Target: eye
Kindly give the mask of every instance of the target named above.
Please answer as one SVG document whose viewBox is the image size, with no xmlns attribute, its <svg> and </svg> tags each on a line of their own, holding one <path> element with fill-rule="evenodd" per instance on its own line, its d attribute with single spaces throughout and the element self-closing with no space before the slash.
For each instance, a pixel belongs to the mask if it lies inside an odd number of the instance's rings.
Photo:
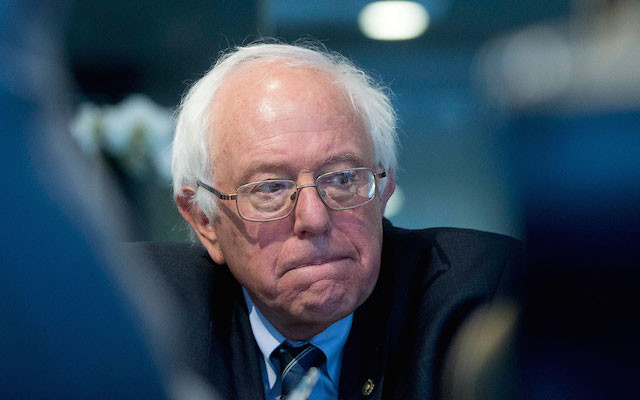
<svg viewBox="0 0 640 400">
<path fill-rule="evenodd" d="M 337 173 L 331 177 L 330 183 L 333 185 L 342 186 L 346 185 L 350 185 L 359 180 L 361 178 L 353 171 L 343 171 L 338 173 Z"/>
<path fill-rule="evenodd" d="M 252 193 L 263 194 L 273 194 L 287 189 L 286 183 L 279 181 L 265 181 L 255 185 L 252 190 Z"/>
</svg>

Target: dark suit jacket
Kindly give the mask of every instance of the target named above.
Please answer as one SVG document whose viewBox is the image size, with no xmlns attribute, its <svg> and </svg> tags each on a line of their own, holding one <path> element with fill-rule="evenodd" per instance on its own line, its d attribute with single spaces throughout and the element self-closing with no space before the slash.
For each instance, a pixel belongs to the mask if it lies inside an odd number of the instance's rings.
<svg viewBox="0 0 640 400">
<path fill-rule="evenodd" d="M 491 300 L 505 285 L 507 272 L 522 261 L 521 242 L 504 236 L 469 230 L 438 228 L 418 231 L 395 228 L 385 221 L 382 261 L 379 279 L 371 296 L 355 311 L 352 328 L 345 347 L 340 384 L 340 399 L 426 399 L 438 397 L 440 375 L 445 352 L 455 331 L 464 317 L 480 304 Z M 264 397 L 260 366 L 263 359 L 253 337 L 241 288 L 225 266 L 215 265 L 201 245 L 177 244 L 145 244 L 144 249 L 158 268 L 159 277 L 173 287 L 184 309 L 190 362 L 195 370 L 208 378 L 223 399 L 259 399 Z M 376 385 L 369 397 L 362 394 L 363 385 L 370 379 Z"/>
</svg>

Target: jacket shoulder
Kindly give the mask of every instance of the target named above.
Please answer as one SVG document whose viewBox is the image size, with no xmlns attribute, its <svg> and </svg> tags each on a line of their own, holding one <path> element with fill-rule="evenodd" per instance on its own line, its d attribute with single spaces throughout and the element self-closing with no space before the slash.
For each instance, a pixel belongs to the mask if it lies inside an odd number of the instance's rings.
<svg viewBox="0 0 640 400">
<path fill-rule="evenodd" d="M 419 230 L 411 230 L 392 227 L 387 225 L 385 229 L 381 275 L 387 289 L 387 302 L 392 304 L 390 312 L 390 368 L 405 371 L 400 374 L 393 374 L 397 381 L 388 380 L 386 391 L 390 398 L 427 398 L 437 396 L 444 356 L 455 333 L 466 317 L 480 305 L 491 301 L 494 297 L 511 294 L 515 283 L 514 274 L 522 265 L 523 243 L 513 238 L 498 234 L 466 229 L 446 228 L 434 228 Z"/>
<path fill-rule="evenodd" d="M 418 246 L 430 248 L 436 246 L 452 254 L 464 255 L 466 253 L 477 251 L 482 251 L 488 249 L 510 251 L 517 251 L 522 249 L 523 243 L 512 237 L 500 234 L 470 229 L 452 228 L 443 227 L 422 229 L 417 230 L 400 228 L 385 224 L 384 229 L 384 242 L 385 246 L 401 247 Z"/>
<path fill-rule="evenodd" d="M 440 271 L 447 271 L 452 269 L 456 272 L 472 273 L 474 269 L 479 273 L 486 274 L 500 270 L 505 264 L 512 263 L 518 264 L 522 261 L 523 253 L 523 243 L 516 239 L 505 235 L 468 229 L 450 228 L 431 228 L 419 230 L 413 230 L 394 227 L 387 224 L 384 229 L 383 258 L 388 262 L 400 261 L 420 269 L 430 277 Z"/>
<path fill-rule="evenodd" d="M 158 285 L 167 288 L 177 305 L 186 352 L 185 357 L 190 368 L 203 376 L 209 376 L 209 356 L 211 349 L 211 326 L 212 316 L 218 308 L 231 311 L 233 298 L 230 293 L 236 286 L 226 266 L 216 265 L 201 244 L 145 242 L 127 244 L 125 248 L 131 257 L 140 257 L 148 274 L 154 278 Z M 228 329 L 230 317 L 225 315 L 219 319 L 217 329 L 222 330 Z"/>
</svg>

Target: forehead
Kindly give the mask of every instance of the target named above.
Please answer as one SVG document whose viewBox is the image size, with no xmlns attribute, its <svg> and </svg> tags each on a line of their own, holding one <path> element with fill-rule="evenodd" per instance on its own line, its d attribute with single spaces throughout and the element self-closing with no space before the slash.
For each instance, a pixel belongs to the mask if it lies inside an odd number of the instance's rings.
<svg viewBox="0 0 640 400">
<path fill-rule="evenodd" d="M 218 91 L 213 106 L 213 137 L 211 147 L 217 177 L 238 178 L 238 174 L 265 165 L 279 164 L 284 167 L 313 169 L 333 160 L 353 159 L 353 164 L 370 164 L 373 158 L 371 141 L 363 126 L 361 118 L 356 112 L 340 84 L 335 83 L 335 78 L 327 72 L 305 66 L 290 66 L 281 61 L 266 62 L 260 61 L 242 67 L 232 73 Z M 225 167 L 234 164 L 233 172 Z"/>
</svg>

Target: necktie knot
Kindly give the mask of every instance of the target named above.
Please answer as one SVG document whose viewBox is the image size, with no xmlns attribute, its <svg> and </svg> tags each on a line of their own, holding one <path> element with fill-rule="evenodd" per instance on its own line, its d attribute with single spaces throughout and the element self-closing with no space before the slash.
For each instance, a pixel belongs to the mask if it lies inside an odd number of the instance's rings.
<svg viewBox="0 0 640 400">
<path fill-rule="evenodd" d="M 288 395 L 300 382 L 309 369 L 313 367 L 318 368 L 325 360 L 325 355 L 320 349 L 308 343 L 301 346 L 294 347 L 284 342 L 274 351 L 273 355 L 279 362 L 282 386 L 282 398 Z"/>
</svg>

